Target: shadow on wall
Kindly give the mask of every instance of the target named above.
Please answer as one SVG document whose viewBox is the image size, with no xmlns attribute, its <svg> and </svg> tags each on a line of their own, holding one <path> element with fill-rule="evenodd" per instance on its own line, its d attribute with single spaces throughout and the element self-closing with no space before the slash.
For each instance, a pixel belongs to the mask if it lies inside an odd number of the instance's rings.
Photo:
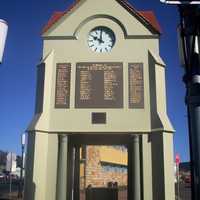
<svg viewBox="0 0 200 200">
<path fill-rule="evenodd" d="M 27 150 L 26 162 L 25 173 L 25 179 L 24 196 L 24 200 L 35 200 L 35 197 L 36 185 L 33 180 L 33 175 L 34 161 L 35 143 L 35 133 L 31 132 L 29 132 L 28 135 L 28 144 L 27 144 L 29 148 Z"/>
<path fill-rule="evenodd" d="M 151 133 L 153 134 L 149 136 L 149 141 L 151 142 L 152 148 L 152 185 L 153 199 L 156 200 L 163 199 L 165 193 L 164 184 L 164 177 L 163 154 L 162 135 L 161 133 Z M 160 165 L 157 164 L 160 163 Z"/>
<path fill-rule="evenodd" d="M 148 55 L 149 67 L 149 72 L 150 88 L 150 103 L 151 119 L 151 129 L 154 129 L 162 127 L 162 123 L 158 115 L 157 108 L 157 102 L 156 95 L 157 97 L 156 90 L 156 77 L 155 66 L 156 62 L 152 55 L 151 55 L 149 51 Z"/>
</svg>

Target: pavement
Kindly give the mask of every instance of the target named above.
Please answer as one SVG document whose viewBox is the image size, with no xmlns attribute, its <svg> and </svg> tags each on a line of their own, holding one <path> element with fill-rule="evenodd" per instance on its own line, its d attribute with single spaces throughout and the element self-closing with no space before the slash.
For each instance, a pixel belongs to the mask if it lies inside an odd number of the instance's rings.
<svg viewBox="0 0 200 200">
<path fill-rule="evenodd" d="M 0 183 L 0 200 L 23 200 L 17 197 L 18 195 L 18 185 L 17 183 L 13 183 L 12 186 L 12 190 L 11 194 L 9 193 L 10 187 L 9 183 L 5 182 L 6 183 Z"/>
<path fill-rule="evenodd" d="M 191 197 L 191 188 L 189 184 L 182 183 L 181 182 L 179 186 L 180 190 L 179 190 L 180 192 L 179 197 L 178 199 L 177 190 L 178 192 L 177 188 L 177 184 L 175 187 L 176 196 L 176 200 L 192 200 Z M 119 190 L 118 195 L 118 200 L 127 200 L 127 190 Z M 80 200 L 85 200 L 85 195 L 83 192 L 80 196 Z"/>
<path fill-rule="evenodd" d="M 175 186 L 176 196 L 176 200 L 191 200 L 191 189 L 190 185 L 184 183 L 180 183 L 180 190 L 179 199 L 178 197 L 177 190 L 178 192 L 177 185 Z M 8 192 L 4 191 L 3 193 L 1 189 L 0 192 L 0 200 L 22 200 L 22 198 L 17 198 L 18 192 L 17 194 L 17 190 L 13 191 L 11 195 L 10 196 Z M 118 196 L 118 200 L 127 200 L 127 191 L 125 190 L 121 190 L 120 192 L 119 190 Z M 86 195 L 82 194 L 79 196 L 81 197 L 80 200 L 85 200 L 85 196 Z"/>
<path fill-rule="evenodd" d="M 11 194 L 5 193 L 7 194 L 1 194 L 0 196 L 0 200 L 22 200 L 22 198 L 18 198 L 17 195 L 18 197 L 18 192 L 12 192 Z"/>
</svg>

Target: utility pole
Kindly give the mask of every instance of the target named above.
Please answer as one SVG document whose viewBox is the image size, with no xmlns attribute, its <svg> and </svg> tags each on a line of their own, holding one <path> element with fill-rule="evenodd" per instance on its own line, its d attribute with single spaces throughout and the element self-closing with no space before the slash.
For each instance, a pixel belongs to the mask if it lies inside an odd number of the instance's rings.
<svg viewBox="0 0 200 200">
<path fill-rule="evenodd" d="M 200 4 L 200 0 L 192 1 L 182 0 L 178 1 L 172 0 L 160 0 L 161 2 L 169 4 L 177 4 L 179 9 L 180 17 L 180 35 L 181 45 L 180 50 L 183 57 L 183 65 L 185 70 L 185 74 L 183 78 L 186 88 L 186 93 L 185 102 L 187 106 L 188 116 L 189 137 L 191 164 L 191 168 L 192 184 L 191 182 L 192 190 L 192 200 L 200 200 L 200 22 L 200 9 L 198 4 Z"/>
<path fill-rule="evenodd" d="M 26 136 L 24 132 L 21 136 L 21 154 L 22 152 L 21 157 L 21 162 L 20 175 L 19 188 L 18 193 L 18 197 L 21 198 L 23 197 L 23 179 L 24 163 L 24 158 L 25 142 Z"/>
</svg>

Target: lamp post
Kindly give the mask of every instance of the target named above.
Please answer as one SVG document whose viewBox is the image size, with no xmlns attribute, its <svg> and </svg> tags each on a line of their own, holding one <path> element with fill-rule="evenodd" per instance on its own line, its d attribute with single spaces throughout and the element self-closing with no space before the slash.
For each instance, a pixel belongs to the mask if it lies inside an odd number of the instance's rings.
<svg viewBox="0 0 200 200">
<path fill-rule="evenodd" d="M 22 152 L 21 157 L 21 161 L 20 176 L 19 189 L 18 193 L 18 197 L 21 198 L 22 198 L 23 194 L 22 195 L 23 191 L 22 193 L 23 189 L 22 190 L 23 186 L 23 178 L 24 162 L 24 156 L 25 144 L 26 136 L 24 132 L 21 136 L 21 154 Z"/>
<path fill-rule="evenodd" d="M 200 47 L 200 26 L 199 22 L 200 18 L 200 10 L 198 6 L 194 6 L 190 5 L 191 6 L 180 5 L 179 9 L 181 21 L 181 36 L 183 49 L 183 53 L 185 62 L 185 74 L 183 80 L 186 86 L 186 97 L 185 99 L 187 107 L 188 113 L 189 134 L 190 146 L 191 165 L 192 183 L 192 199 L 196 200 L 200 200 Z"/>
<path fill-rule="evenodd" d="M 198 4 L 200 4 L 200 0 L 193 1 L 191 0 L 159 0 L 162 2 L 170 4 L 177 4 L 179 9 L 180 17 L 180 37 L 181 45 L 180 49 L 182 57 L 185 74 L 183 80 L 185 84 L 186 88 L 186 94 L 185 101 L 187 106 L 188 116 L 189 133 L 189 137 L 191 164 L 191 172 L 192 180 L 191 184 L 192 188 L 192 200 L 200 200 L 200 22 L 200 9 Z"/>
<path fill-rule="evenodd" d="M 0 20 L 0 63 L 1 65 L 2 61 L 5 45 L 6 39 L 7 38 L 8 26 L 7 22 L 1 19 Z"/>
</svg>

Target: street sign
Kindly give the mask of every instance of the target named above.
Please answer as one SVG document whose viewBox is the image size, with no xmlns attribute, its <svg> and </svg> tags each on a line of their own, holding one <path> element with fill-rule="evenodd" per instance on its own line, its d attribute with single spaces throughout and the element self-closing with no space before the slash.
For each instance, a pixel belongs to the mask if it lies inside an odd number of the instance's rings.
<svg viewBox="0 0 200 200">
<path fill-rule="evenodd" d="M 21 143 L 24 147 L 26 140 L 26 134 L 24 132 L 21 136 Z"/>
<path fill-rule="evenodd" d="M 6 167 L 6 171 L 12 172 L 11 173 L 16 171 L 16 154 L 11 152 L 10 151 L 7 155 Z"/>
<path fill-rule="evenodd" d="M 194 0 L 196 1 L 190 0 L 178 0 L 180 1 L 176 0 L 160 0 L 160 2 L 168 4 L 200 4 L 200 0 Z"/>
</svg>

